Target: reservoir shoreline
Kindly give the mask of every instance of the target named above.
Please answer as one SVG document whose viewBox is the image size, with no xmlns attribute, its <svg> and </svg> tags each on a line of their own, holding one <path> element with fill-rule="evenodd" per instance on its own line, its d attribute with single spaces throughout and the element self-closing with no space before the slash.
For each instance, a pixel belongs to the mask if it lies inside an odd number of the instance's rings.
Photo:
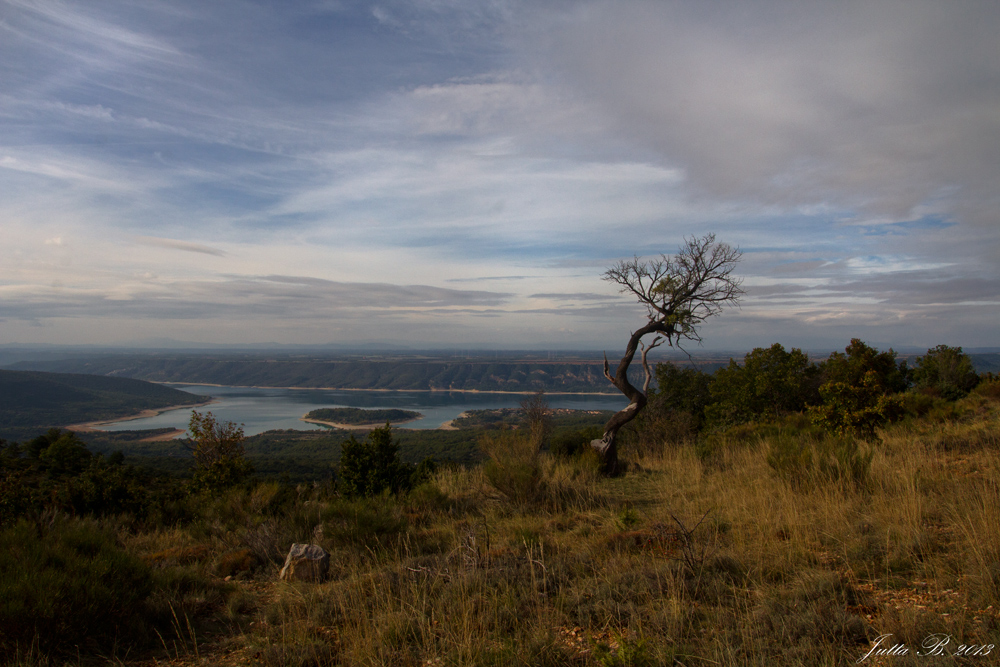
<svg viewBox="0 0 1000 667">
<path fill-rule="evenodd" d="M 454 430 L 454 419 L 471 410 L 488 409 L 517 409 L 521 398 L 532 394 L 521 392 L 507 392 L 423 390 L 351 390 L 305 387 L 270 387 L 171 382 L 161 384 L 184 388 L 205 400 L 135 414 L 119 419 L 109 419 L 73 425 L 72 429 L 110 432 L 161 429 L 154 437 L 165 440 L 184 436 L 191 409 L 210 405 L 216 419 L 242 425 L 248 437 L 273 430 L 313 431 L 330 428 L 351 431 L 366 431 L 385 423 L 358 424 L 340 423 L 332 413 L 327 419 L 309 419 L 304 416 L 319 408 L 342 407 L 366 410 L 403 409 L 421 413 L 421 417 L 392 423 L 394 428 L 405 430 Z M 618 410 L 627 399 L 617 394 L 581 392 L 562 392 L 546 395 L 552 409 L 590 410 Z"/>
</svg>

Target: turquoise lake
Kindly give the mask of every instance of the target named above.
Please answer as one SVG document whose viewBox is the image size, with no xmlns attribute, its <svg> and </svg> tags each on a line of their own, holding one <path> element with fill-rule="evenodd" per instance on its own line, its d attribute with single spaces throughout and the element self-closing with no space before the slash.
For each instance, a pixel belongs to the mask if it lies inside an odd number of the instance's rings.
<svg viewBox="0 0 1000 667">
<path fill-rule="evenodd" d="M 424 415 L 421 419 L 401 424 L 402 428 L 435 429 L 467 410 L 518 407 L 527 394 L 395 391 L 356 391 L 187 385 L 176 384 L 172 387 L 201 396 L 212 396 L 217 402 L 197 409 L 202 412 L 210 411 L 219 419 L 243 424 L 247 436 L 278 429 L 317 430 L 325 427 L 304 422 L 300 418 L 311 410 L 329 407 L 394 408 L 418 411 Z M 551 394 L 545 396 L 550 407 L 589 410 L 619 410 L 628 404 L 623 395 Z M 100 430 L 111 431 L 147 429 L 169 427 L 186 430 L 192 409 L 187 408 L 164 412 L 154 417 L 115 422 L 101 426 Z"/>
</svg>

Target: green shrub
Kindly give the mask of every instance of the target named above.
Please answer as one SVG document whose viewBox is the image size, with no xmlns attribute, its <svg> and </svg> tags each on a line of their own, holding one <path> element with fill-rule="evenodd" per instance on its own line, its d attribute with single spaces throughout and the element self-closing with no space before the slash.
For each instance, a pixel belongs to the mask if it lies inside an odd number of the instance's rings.
<svg viewBox="0 0 1000 667">
<path fill-rule="evenodd" d="M 130 465 L 123 465 L 124 457 L 120 452 L 106 458 L 102 455 L 93 455 L 75 434 L 51 428 L 46 434 L 36 437 L 23 447 L 17 445 L 0 447 L 0 525 L 11 524 L 20 518 L 37 517 L 46 511 L 64 511 L 80 516 L 104 516 L 125 514 L 138 519 L 145 518 L 154 504 L 151 499 L 151 480 L 149 475 Z"/>
<path fill-rule="evenodd" d="M 714 380 L 713 376 L 700 370 L 692 368 L 681 368 L 670 362 L 656 364 L 655 373 L 655 386 L 649 390 L 649 403 L 646 410 L 649 414 L 664 410 L 687 412 L 695 419 L 694 429 L 700 430 L 704 422 L 703 410 L 711 401 L 711 387 Z"/>
<path fill-rule="evenodd" d="M 1000 401 L 1000 377 L 994 376 L 991 372 L 982 377 L 980 382 L 971 393 L 977 396 L 996 401 Z"/>
<path fill-rule="evenodd" d="M 755 422 L 744 423 L 721 430 L 710 432 L 702 435 L 695 445 L 695 453 L 704 464 L 713 460 L 724 450 L 729 448 L 752 447 L 778 437 L 813 440 L 825 438 L 825 431 L 811 420 L 808 415 L 801 413 L 787 415 L 776 421 L 759 423 Z"/>
<path fill-rule="evenodd" d="M 835 382 L 856 386 L 861 385 L 868 374 L 872 372 L 870 383 L 879 388 L 882 393 L 892 394 L 904 391 L 909 387 L 909 371 L 905 361 L 896 362 L 896 353 L 891 348 L 887 351 L 881 352 L 856 338 L 851 340 L 844 353 L 835 352 L 825 361 L 820 364 L 820 374 L 824 384 Z"/>
<path fill-rule="evenodd" d="M 358 547 L 369 550 L 379 545 L 384 546 L 407 533 L 409 523 L 394 499 L 395 498 L 365 498 L 341 499 L 330 503 L 323 513 L 323 536 L 325 543 L 335 547 L 347 546 Z"/>
<path fill-rule="evenodd" d="M 121 648 L 145 634 L 144 603 L 151 590 L 151 574 L 148 566 L 119 547 L 110 533 L 91 520 L 62 518 L 44 527 L 22 520 L 0 532 L 0 651 L 8 655 L 24 651 L 33 644 L 46 654 L 85 654 Z"/>
<path fill-rule="evenodd" d="M 911 390 L 900 397 L 902 414 L 909 419 L 918 419 L 931 423 L 939 423 L 956 421 L 962 417 L 965 411 L 960 405 L 936 395 L 922 390 Z"/>
<path fill-rule="evenodd" d="M 889 422 L 898 420 L 903 415 L 903 402 L 899 396 L 888 394 L 878 379 L 874 371 L 868 371 L 857 385 L 844 382 L 830 382 L 820 387 L 820 393 L 823 398 L 823 404 L 810 409 L 814 421 L 831 432 L 843 436 L 855 436 L 871 440 L 875 438 L 876 429 Z"/>
<path fill-rule="evenodd" d="M 755 421 L 774 421 L 784 415 L 802 410 L 808 405 L 818 403 L 818 369 L 801 350 L 794 348 L 789 352 L 785 351 L 782 345 L 776 343 L 769 348 L 756 348 L 745 356 L 742 366 L 731 360 L 729 366 L 720 368 L 716 373 L 710 389 L 713 402 L 704 409 L 709 421 L 716 424 L 729 425 Z"/>
</svg>

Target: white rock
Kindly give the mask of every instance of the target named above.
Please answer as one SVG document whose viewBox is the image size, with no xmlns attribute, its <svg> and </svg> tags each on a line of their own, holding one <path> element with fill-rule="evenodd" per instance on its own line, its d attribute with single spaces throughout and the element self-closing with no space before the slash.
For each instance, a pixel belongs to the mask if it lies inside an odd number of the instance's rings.
<svg viewBox="0 0 1000 667">
<path fill-rule="evenodd" d="M 282 569 L 279 574 L 279 580 L 290 581 L 321 582 L 326 579 L 329 567 L 330 555 L 321 546 L 297 543 L 292 545 Z"/>
</svg>

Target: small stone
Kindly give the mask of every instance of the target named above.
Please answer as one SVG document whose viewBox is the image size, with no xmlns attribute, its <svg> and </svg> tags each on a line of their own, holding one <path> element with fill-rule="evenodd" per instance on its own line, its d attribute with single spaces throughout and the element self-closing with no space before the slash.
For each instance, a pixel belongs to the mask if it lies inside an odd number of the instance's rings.
<svg viewBox="0 0 1000 667">
<path fill-rule="evenodd" d="M 279 574 L 279 579 L 285 581 L 321 582 L 326 579 L 329 567 L 330 556 L 321 546 L 297 543 L 292 545 L 282 569 Z"/>
</svg>

